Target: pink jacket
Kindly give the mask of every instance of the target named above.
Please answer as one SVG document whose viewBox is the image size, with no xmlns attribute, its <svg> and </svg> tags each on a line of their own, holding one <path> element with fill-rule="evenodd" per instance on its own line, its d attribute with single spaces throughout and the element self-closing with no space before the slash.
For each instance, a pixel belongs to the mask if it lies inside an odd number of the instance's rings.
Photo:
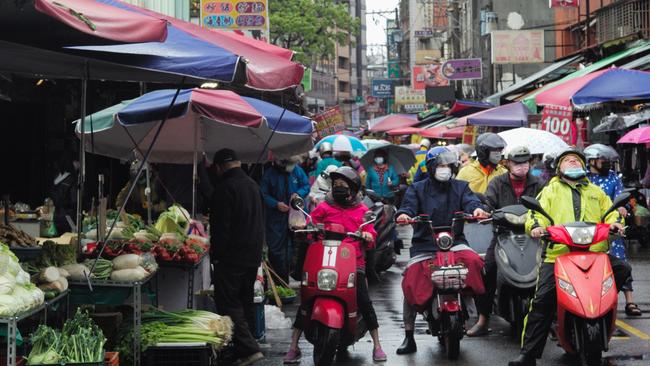
<svg viewBox="0 0 650 366">
<path fill-rule="evenodd" d="M 369 209 L 362 202 L 353 207 L 347 208 L 331 204 L 325 201 L 317 206 L 311 213 L 314 224 L 341 224 L 347 232 L 355 232 L 364 221 L 364 215 Z M 365 250 L 375 248 L 375 241 L 362 243 L 347 237 L 343 242 L 353 245 L 356 249 L 356 256 L 357 268 L 365 268 Z M 362 232 L 368 232 L 376 239 L 376 233 L 371 223 L 363 228 Z"/>
</svg>

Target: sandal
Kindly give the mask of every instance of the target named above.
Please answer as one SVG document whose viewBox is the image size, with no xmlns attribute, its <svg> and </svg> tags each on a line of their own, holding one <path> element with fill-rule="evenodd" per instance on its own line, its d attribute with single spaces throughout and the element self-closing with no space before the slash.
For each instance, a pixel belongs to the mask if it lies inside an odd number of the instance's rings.
<svg viewBox="0 0 650 366">
<path fill-rule="evenodd" d="M 490 330 L 487 324 L 480 326 L 482 325 L 475 324 L 472 328 L 465 332 L 468 337 L 479 337 L 488 335 L 490 332 Z"/>
<path fill-rule="evenodd" d="M 641 316 L 642 314 L 642 312 L 637 305 L 638 304 L 632 303 L 627 303 L 625 307 L 625 314 L 628 316 Z"/>
</svg>

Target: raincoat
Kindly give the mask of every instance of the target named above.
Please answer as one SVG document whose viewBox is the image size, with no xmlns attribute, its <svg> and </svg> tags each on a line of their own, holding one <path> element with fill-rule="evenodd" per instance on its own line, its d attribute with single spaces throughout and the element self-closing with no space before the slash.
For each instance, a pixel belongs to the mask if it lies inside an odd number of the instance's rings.
<svg viewBox="0 0 650 366">
<path fill-rule="evenodd" d="M 351 207 L 343 207 L 336 204 L 328 202 L 329 200 L 319 204 L 311 213 L 314 224 L 339 224 L 343 226 L 346 232 L 356 232 L 364 221 L 364 214 L 370 209 L 361 202 Z M 365 250 L 375 248 L 375 241 L 362 243 L 351 238 L 347 238 L 342 242 L 350 244 L 356 248 L 356 258 L 357 268 L 365 268 Z M 376 239 L 376 232 L 373 225 L 369 224 L 364 227 L 361 231 L 370 233 Z"/>
<path fill-rule="evenodd" d="M 559 225 L 579 221 L 601 223 L 601 216 L 611 207 L 612 202 L 605 192 L 585 178 L 574 185 L 570 185 L 558 177 L 553 177 L 537 197 L 543 209 L 553 218 L 555 225 Z M 554 263 L 557 256 L 568 253 L 570 249 L 565 245 L 556 243 L 551 247 L 546 247 L 543 255 L 545 263 Z M 528 219 L 525 226 L 527 234 L 535 227 L 545 228 L 551 224 L 542 214 L 529 211 Z M 578 191 L 580 198 L 580 209 L 579 218 L 575 216 L 573 204 L 573 190 Z M 609 248 L 606 240 L 590 247 L 591 252 L 607 252 Z M 619 212 L 615 210 L 606 217 L 604 223 L 622 222 Z"/>
<path fill-rule="evenodd" d="M 598 174 L 590 173 L 587 176 L 592 183 L 600 187 L 610 198 L 612 201 L 617 196 L 622 193 L 624 186 L 620 177 L 615 172 L 610 170 L 608 176 L 602 176 Z M 626 260 L 625 246 L 623 238 L 619 238 L 611 242 L 610 254 L 620 259 Z"/>
<path fill-rule="evenodd" d="M 394 192 L 391 190 L 390 186 L 395 186 L 400 183 L 399 178 L 394 169 L 389 165 L 384 173 L 383 182 L 380 182 L 380 178 L 378 173 L 375 167 L 367 170 L 366 182 L 365 183 L 367 188 L 372 190 L 379 195 L 384 198 L 391 198 L 394 196 Z"/>
<path fill-rule="evenodd" d="M 426 164 L 424 164 L 428 150 L 426 149 L 420 149 L 415 154 L 416 161 L 412 167 L 409 171 L 409 177 L 406 183 L 410 184 L 416 181 L 416 176 L 426 173 Z"/>
<path fill-rule="evenodd" d="M 319 161 L 316 167 L 315 174 L 317 180 L 319 176 L 329 165 L 333 165 L 337 167 L 343 166 L 341 162 L 332 157 L 328 157 Z"/>
<path fill-rule="evenodd" d="M 460 169 L 456 179 L 469 182 L 470 189 L 474 192 L 484 194 L 486 191 L 489 183 L 493 178 L 502 174 L 507 173 L 507 169 L 500 165 L 497 165 L 497 167 L 489 172 L 481 166 L 481 165 L 477 159 Z"/>
<path fill-rule="evenodd" d="M 288 273 L 288 269 L 291 252 L 291 242 L 289 234 L 288 217 L 288 213 L 280 212 L 277 207 L 278 202 L 283 202 L 288 205 L 291 197 L 294 192 L 304 199 L 309 192 L 310 187 L 308 177 L 300 166 L 295 166 L 294 170 L 290 173 L 275 167 L 266 170 L 261 182 L 261 189 L 266 207 L 266 242 L 269 249 L 269 255 L 274 269 L 278 272 Z"/>
</svg>

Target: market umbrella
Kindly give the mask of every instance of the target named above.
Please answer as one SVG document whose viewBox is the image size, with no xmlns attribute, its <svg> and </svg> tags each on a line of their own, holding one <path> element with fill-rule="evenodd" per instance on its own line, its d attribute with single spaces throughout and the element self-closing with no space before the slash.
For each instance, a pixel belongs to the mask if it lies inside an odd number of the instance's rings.
<svg viewBox="0 0 650 366">
<path fill-rule="evenodd" d="M 617 101 L 644 100 L 650 99 L 650 72 L 634 70 L 612 68 L 607 70 L 587 83 L 571 97 L 574 107 L 583 109 L 600 103 Z"/>
<path fill-rule="evenodd" d="M 451 108 L 445 113 L 449 116 L 462 117 L 488 109 L 495 107 L 491 103 L 475 101 L 463 100 L 456 100 Z"/>
<path fill-rule="evenodd" d="M 314 147 L 315 150 L 317 150 L 323 142 L 327 142 L 331 144 L 335 152 L 349 152 L 355 154 L 361 154 L 368 150 L 361 141 L 357 138 L 353 136 L 338 134 L 323 137 Z"/>
<path fill-rule="evenodd" d="M 377 146 L 378 146 L 391 143 L 389 141 L 381 139 L 364 139 L 359 141 L 366 147 L 367 150 L 369 150 Z M 419 149 L 419 144 L 418 147 Z"/>
<path fill-rule="evenodd" d="M 406 127 L 402 128 L 398 128 L 387 131 L 387 134 L 392 136 L 407 135 L 419 134 L 422 130 L 421 128 L 413 127 Z"/>
<path fill-rule="evenodd" d="M 385 150 L 388 154 L 388 165 L 392 167 L 398 175 L 407 172 L 414 165 L 416 160 L 413 151 L 406 147 L 392 144 L 387 142 L 374 147 L 366 152 L 361 158 L 360 161 L 366 170 L 371 169 L 374 165 L 374 155 L 377 150 Z"/>
<path fill-rule="evenodd" d="M 640 127 L 630 131 L 627 133 L 616 142 L 619 144 L 627 143 L 632 144 L 637 144 L 650 143 L 650 125 L 645 127 Z"/>
<path fill-rule="evenodd" d="M 411 127 L 419 123 L 417 115 L 411 114 L 392 114 L 380 117 L 368 121 L 368 130 L 372 132 L 386 132 L 390 130 L 398 128 Z"/>
<path fill-rule="evenodd" d="M 599 76 L 608 71 L 608 69 L 587 74 L 583 76 L 574 78 L 559 84 L 553 87 L 546 89 L 535 96 L 535 103 L 540 106 L 545 106 L 549 105 L 570 108 L 572 107 L 571 100 L 572 96 L 589 82 Z"/>
<path fill-rule="evenodd" d="M 520 102 L 515 102 L 475 113 L 458 119 L 457 124 L 462 125 L 468 124 L 469 125 L 487 126 L 504 127 L 520 127 L 528 124 L 528 116 L 530 112 L 526 106 Z"/>
<path fill-rule="evenodd" d="M 526 146 L 530 150 L 531 154 L 543 154 L 549 152 L 558 152 L 568 147 L 565 141 L 556 135 L 544 130 L 521 127 L 497 133 L 506 141 L 506 148 L 517 146 Z"/>
</svg>

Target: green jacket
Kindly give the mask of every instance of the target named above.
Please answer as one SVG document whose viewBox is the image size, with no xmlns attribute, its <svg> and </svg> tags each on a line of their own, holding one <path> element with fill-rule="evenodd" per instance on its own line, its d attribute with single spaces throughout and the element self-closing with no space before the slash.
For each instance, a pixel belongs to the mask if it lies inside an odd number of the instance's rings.
<svg viewBox="0 0 650 366">
<path fill-rule="evenodd" d="M 605 192 L 585 178 L 573 187 L 558 177 L 553 177 L 539 194 L 537 198 L 544 210 L 553 218 L 555 225 L 565 224 L 577 221 L 599 223 L 603 214 L 611 207 L 612 202 Z M 557 256 L 570 252 L 566 245 L 556 243 L 551 247 L 547 247 L 544 253 L 544 263 L 554 263 Z M 526 225 L 526 232 L 529 233 L 535 227 L 546 227 L 551 224 L 543 215 L 530 211 Z M 572 189 L 577 189 L 580 193 L 580 220 L 575 220 L 573 205 Z M 590 247 L 590 251 L 597 252 L 607 252 L 609 248 L 607 240 Z M 615 210 L 606 217 L 605 223 L 623 222 L 617 210 Z"/>
<path fill-rule="evenodd" d="M 497 165 L 488 176 L 481 166 L 478 160 L 474 160 L 474 161 L 461 168 L 455 179 L 467 181 L 471 190 L 476 193 L 484 194 L 486 192 L 489 182 L 494 178 L 500 175 L 507 173 L 507 169 L 500 165 Z"/>
</svg>

